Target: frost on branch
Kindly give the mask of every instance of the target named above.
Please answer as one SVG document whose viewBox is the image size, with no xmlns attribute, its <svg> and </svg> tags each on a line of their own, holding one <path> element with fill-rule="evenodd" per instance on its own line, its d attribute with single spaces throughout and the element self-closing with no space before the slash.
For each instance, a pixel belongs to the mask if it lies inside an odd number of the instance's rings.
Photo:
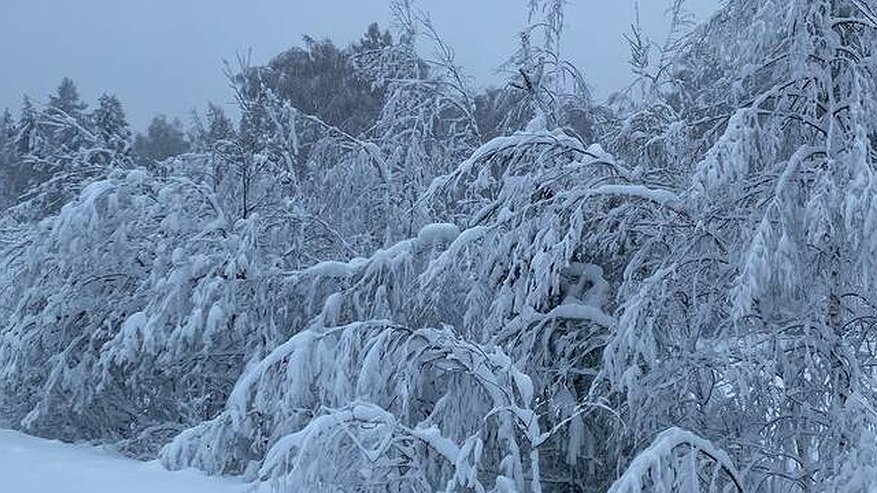
<svg viewBox="0 0 877 493">
<path fill-rule="evenodd" d="M 435 180 L 426 197 L 449 218 L 466 217 L 468 228 L 420 274 L 419 302 L 424 314 L 451 324 L 468 338 L 501 345 L 523 371 L 532 377 L 536 392 L 549 411 L 541 416 L 543 428 L 558 431 L 549 435 L 551 455 L 545 462 L 552 467 L 571 466 L 582 475 L 595 468 L 605 429 L 594 414 L 607 415 L 600 410 L 600 397 L 592 393 L 593 377 L 598 374 L 602 351 L 617 329 L 614 296 L 625 276 L 625 264 L 664 239 L 664 226 L 680 218 L 678 196 L 669 190 L 635 181 L 627 169 L 596 145 L 586 148 L 563 132 L 521 132 L 486 143 L 452 173 Z"/>
<path fill-rule="evenodd" d="M 108 97 L 91 128 L 77 103 L 42 113 L 29 104 L 17 125 L 3 117 L 4 157 L 12 138 L 21 167 L 33 166 L 37 184 L 0 223 L 0 419 L 35 434 L 110 444 L 129 454 L 152 458 L 160 448 L 165 464 L 244 476 L 277 490 L 458 491 L 605 491 L 625 468 L 612 491 L 867 491 L 875 477 L 875 351 L 877 255 L 877 119 L 877 12 L 862 0 L 730 0 L 687 36 L 684 1 L 671 1 L 671 31 L 657 58 L 648 58 L 651 43 L 633 26 L 635 85 L 593 108 L 582 80 L 562 59 L 563 0 L 534 0 L 508 87 L 474 93 L 429 19 L 401 0 L 394 2 L 399 42 L 373 26 L 367 40 L 344 51 L 319 41 L 287 59 L 231 76 L 243 117 L 237 130 L 215 113 L 216 133 L 200 130 L 194 153 L 174 157 L 149 171 L 124 171 L 126 134 Z M 339 102 L 325 119 L 301 110 L 314 94 Z M 317 86 L 325 69 L 339 85 L 289 97 L 290 88 Z M 417 39 L 433 42 L 435 58 L 421 58 Z M 298 81 L 294 67 L 317 69 L 317 76 Z M 368 93 L 369 102 L 347 108 L 351 95 Z M 333 93 L 354 76 L 351 92 Z"/>
<path fill-rule="evenodd" d="M 872 253 L 875 121 L 868 116 L 874 100 L 873 55 L 877 40 L 872 8 L 861 1 L 786 1 L 768 2 L 731 1 L 684 42 L 666 95 L 678 113 L 667 129 L 688 140 L 681 168 L 688 182 L 681 197 L 690 221 L 680 222 L 666 249 L 641 253 L 649 261 L 629 265 L 617 336 L 605 350 L 603 373 L 622 400 L 634 442 L 646 440 L 669 422 L 722 439 L 750 480 L 768 490 L 818 488 L 839 469 L 834 459 L 855 450 L 850 436 L 873 431 L 873 418 L 851 419 L 859 412 L 851 404 L 855 394 L 873 395 L 871 342 L 874 312 L 871 284 L 875 270 Z"/>
<path fill-rule="evenodd" d="M 660 433 L 649 447 L 636 456 L 621 477 L 616 480 L 609 489 L 607 493 L 641 493 L 702 492 L 706 493 L 721 492 L 744 492 L 743 485 L 731 460 L 725 452 L 714 447 L 712 443 L 684 430 L 677 428 L 671 428 Z"/>
<path fill-rule="evenodd" d="M 162 451 L 163 462 L 171 467 L 196 466 L 215 473 L 243 473 L 294 490 L 303 486 L 314 488 L 361 486 L 378 492 L 391 488 L 472 488 L 485 492 L 494 485 L 482 482 L 488 476 L 509 478 L 520 491 L 539 491 L 539 453 L 529 446 L 540 438 L 538 420 L 530 407 L 534 398 L 529 378 L 519 372 L 501 350 L 482 347 L 460 339 L 448 329 L 411 330 L 382 320 L 331 327 L 314 326 L 291 338 L 242 375 L 228 401 L 227 408 L 216 418 L 183 433 Z"/>
</svg>

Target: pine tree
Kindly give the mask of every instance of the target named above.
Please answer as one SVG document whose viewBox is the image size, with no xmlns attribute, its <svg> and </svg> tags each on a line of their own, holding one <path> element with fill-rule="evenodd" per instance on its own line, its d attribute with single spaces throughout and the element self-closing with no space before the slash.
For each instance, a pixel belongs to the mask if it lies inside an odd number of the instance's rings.
<svg viewBox="0 0 877 493">
<path fill-rule="evenodd" d="M 24 101 L 15 144 L 20 157 L 21 176 L 26 177 L 26 182 L 20 184 L 20 202 L 14 211 L 19 217 L 34 219 L 58 212 L 64 203 L 80 192 L 90 182 L 104 177 L 114 169 L 128 167 L 129 163 L 125 142 L 127 129 L 120 103 L 112 97 L 101 98 L 101 105 L 91 114 L 82 113 L 87 106 L 80 101 L 75 85 L 69 79 L 65 78 L 44 109 L 38 109 L 26 97 Z M 106 135 L 107 130 L 120 133 L 114 138 Z M 92 120 L 96 117 L 101 120 L 97 126 Z"/>
<path fill-rule="evenodd" d="M 98 106 L 91 115 L 91 121 L 97 134 L 108 150 L 117 155 L 123 155 L 129 152 L 131 145 L 131 132 L 121 102 L 113 95 L 102 94 L 98 101 Z"/>
<path fill-rule="evenodd" d="M 16 148 L 19 153 L 23 155 L 36 152 L 40 143 L 41 138 L 37 126 L 37 112 L 32 102 L 28 96 L 23 96 L 22 105 L 19 118 L 16 126 L 17 130 L 15 141 Z"/>
<path fill-rule="evenodd" d="M 0 137 L 5 145 L 6 144 L 12 142 L 15 136 L 15 122 L 9 108 L 5 108 L 2 115 L 0 118 Z"/>
<path fill-rule="evenodd" d="M 54 95 L 50 95 L 48 103 L 40 119 L 39 125 L 48 139 L 49 148 L 47 155 L 52 155 L 54 160 L 69 160 L 71 154 L 75 153 L 86 145 L 84 131 L 89 124 L 85 112 L 87 105 L 81 100 L 75 84 L 70 78 L 63 78 Z"/>
<path fill-rule="evenodd" d="M 55 94 L 49 96 L 48 108 L 50 112 L 57 112 L 75 119 L 81 118 L 87 106 L 81 99 L 77 88 L 74 82 L 68 77 L 64 77 L 56 90 Z"/>
<path fill-rule="evenodd" d="M 355 54 L 370 51 L 383 49 L 393 45 L 393 38 L 389 30 L 385 30 L 382 32 L 378 23 L 371 23 L 368 27 L 366 32 L 357 43 L 352 46 L 352 52 Z"/>
<path fill-rule="evenodd" d="M 14 199 L 16 193 L 14 184 L 15 176 L 15 166 L 18 164 L 14 144 L 16 133 L 15 122 L 10 111 L 7 107 L 0 118 L 0 210 L 6 208 Z"/>
</svg>

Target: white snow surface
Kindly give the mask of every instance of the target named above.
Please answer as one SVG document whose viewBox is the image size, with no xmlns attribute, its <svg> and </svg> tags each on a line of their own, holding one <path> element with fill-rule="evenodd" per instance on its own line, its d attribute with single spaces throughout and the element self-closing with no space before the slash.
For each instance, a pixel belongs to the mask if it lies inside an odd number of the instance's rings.
<svg viewBox="0 0 877 493">
<path fill-rule="evenodd" d="M 37 438 L 13 431 L 0 429 L 0 491 L 14 493 L 117 493 L 243 493 L 247 487 L 244 483 L 230 479 L 212 478 L 193 470 L 172 472 L 165 469 L 156 461 L 143 462 L 125 458 L 111 452 L 86 445 L 75 445 Z"/>
</svg>

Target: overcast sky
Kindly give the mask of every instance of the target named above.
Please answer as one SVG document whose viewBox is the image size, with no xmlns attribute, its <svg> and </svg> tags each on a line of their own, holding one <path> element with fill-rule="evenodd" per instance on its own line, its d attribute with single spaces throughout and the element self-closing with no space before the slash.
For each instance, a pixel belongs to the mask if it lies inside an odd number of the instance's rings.
<svg viewBox="0 0 877 493">
<path fill-rule="evenodd" d="M 276 54 L 301 42 L 302 36 L 329 37 L 342 46 L 359 37 L 371 21 L 389 24 L 389 0 L 0 0 L 0 106 L 18 112 L 23 93 L 43 102 L 64 75 L 74 79 L 84 97 L 91 103 L 103 91 L 119 95 L 135 128 L 143 128 L 156 113 L 184 116 L 194 107 L 202 108 L 208 100 L 230 105 L 230 94 L 222 75 L 222 61 L 251 50 L 253 63 L 263 63 Z M 501 82 L 494 70 L 511 54 L 525 18 L 527 0 L 417 0 L 416 6 L 430 13 L 438 30 L 455 49 L 458 60 L 480 84 Z M 634 18 L 633 0 L 570 0 L 566 17 L 565 54 L 577 63 L 599 97 L 628 82 L 627 51 L 622 36 Z M 664 12 L 668 0 L 640 0 L 642 25 L 657 38 L 666 24 Z M 702 20 L 716 7 L 718 0 L 689 0 L 689 9 Z"/>
</svg>

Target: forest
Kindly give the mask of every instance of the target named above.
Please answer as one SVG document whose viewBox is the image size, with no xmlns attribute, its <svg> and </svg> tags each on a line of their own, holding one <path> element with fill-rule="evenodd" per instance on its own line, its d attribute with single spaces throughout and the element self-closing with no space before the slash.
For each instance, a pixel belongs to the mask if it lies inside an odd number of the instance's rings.
<svg viewBox="0 0 877 493">
<path fill-rule="evenodd" d="M 260 66 L 241 56 L 224 66 L 236 111 L 214 104 L 184 120 L 158 116 L 143 134 L 131 130 L 119 99 L 109 94 L 87 104 L 67 78 L 44 104 L 25 98 L 19 113 L 0 116 L 0 424 L 41 437 L 96 444 L 173 469 L 196 468 L 212 475 L 239 476 L 262 492 L 862 492 L 877 492 L 877 7 L 872 0 L 724 0 L 712 16 L 695 25 L 682 0 L 669 2 L 667 39 L 650 40 L 634 20 L 627 37 L 634 83 L 601 102 L 592 97 L 582 68 L 563 59 L 564 0 L 529 0 L 517 48 L 503 65 L 507 80 L 495 88 L 477 90 L 439 30 L 410 0 L 393 0 L 391 29 L 369 25 L 360 39 L 346 45 L 310 38 Z"/>
</svg>

